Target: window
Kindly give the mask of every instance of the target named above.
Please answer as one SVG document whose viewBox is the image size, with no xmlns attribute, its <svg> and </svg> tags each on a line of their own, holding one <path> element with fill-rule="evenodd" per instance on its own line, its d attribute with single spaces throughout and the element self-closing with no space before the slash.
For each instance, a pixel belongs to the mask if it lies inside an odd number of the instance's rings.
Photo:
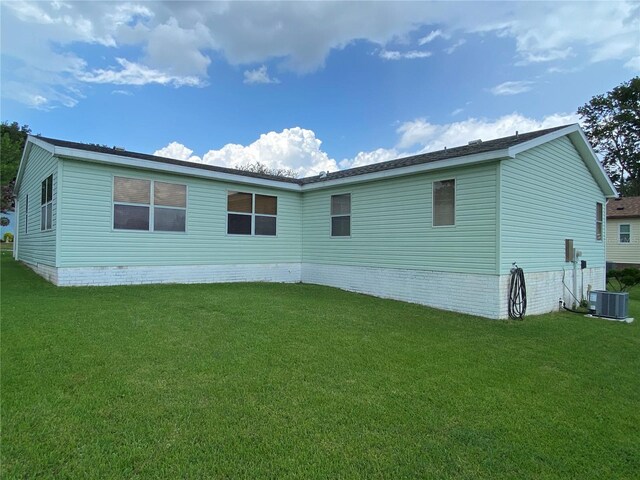
<svg viewBox="0 0 640 480">
<path fill-rule="evenodd" d="M 596 240 L 602 240 L 603 217 L 603 204 L 601 203 L 596 203 Z"/>
<path fill-rule="evenodd" d="M 227 234 L 242 235 L 275 236 L 277 231 L 276 227 L 277 211 L 277 197 L 265 195 L 241 192 L 229 191 L 227 197 L 227 209 L 228 213 L 227 230 Z"/>
<path fill-rule="evenodd" d="M 451 226 L 455 225 L 455 179 L 439 181 L 433 182 L 433 226 Z"/>
<path fill-rule="evenodd" d="M 186 232 L 186 185 L 122 177 L 114 177 L 114 207 L 113 228 L 119 230 L 131 230 L 181 232 Z"/>
<path fill-rule="evenodd" d="M 25 234 L 29 233 L 28 232 L 28 217 L 29 201 L 29 197 L 27 194 L 25 197 Z"/>
<path fill-rule="evenodd" d="M 51 175 L 42 181 L 41 188 L 41 231 L 50 230 L 52 227 L 52 217 L 53 175 Z"/>
<path fill-rule="evenodd" d="M 622 224 L 620 225 L 619 226 L 619 243 L 630 243 L 631 239 L 631 233 L 630 224 Z"/>
<path fill-rule="evenodd" d="M 331 195 L 331 237 L 346 237 L 350 236 L 351 201 L 351 194 Z"/>
</svg>

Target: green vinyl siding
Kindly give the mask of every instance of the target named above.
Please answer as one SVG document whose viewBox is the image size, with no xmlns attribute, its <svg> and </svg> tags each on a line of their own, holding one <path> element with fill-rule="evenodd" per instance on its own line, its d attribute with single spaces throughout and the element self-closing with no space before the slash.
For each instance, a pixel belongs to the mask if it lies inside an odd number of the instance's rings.
<svg viewBox="0 0 640 480">
<path fill-rule="evenodd" d="M 298 263 L 301 256 L 301 193 L 268 188 L 261 188 L 230 183 L 99 164 L 65 159 L 63 165 L 64 172 L 62 218 L 64 227 L 60 248 L 60 267 L 87 266 L 147 266 L 170 265 Z M 114 230 L 112 194 L 114 176 L 120 176 L 187 184 L 186 232 L 158 232 Z M 278 197 L 277 214 L 277 235 L 272 237 L 227 235 L 227 190 L 274 195 Z"/>
<path fill-rule="evenodd" d="M 462 272 L 496 273 L 496 200 L 497 162 L 487 164 L 420 174 L 305 192 L 303 196 L 303 263 L 314 263 Z M 432 227 L 432 189 L 433 181 L 456 179 L 456 226 Z M 351 237 L 330 237 L 330 199 L 333 194 L 351 193 Z"/>
<path fill-rule="evenodd" d="M 502 162 L 500 175 L 501 179 L 500 216 L 501 273 L 508 273 L 514 261 L 527 272 L 560 270 L 572 266 L 565 262 L 565 239 L 573 239 L 575 248 L 583 252 L 581 259 L 586 260 L 589 267 L 605 267 L 606 219 L 603 218 L 602 240 L 596 240 L 596 202 L 606 205 L 606 199 L 570 140 L 565 136 L 517 155 L 515 159 Z"/>
<path fill-rule="evenodd" d="M 58 225 L 57 207 L 58 199 L 58 166 L 57 161 L 47 150 L 32 144 L 25 164 L 18 196 L 18 259 L 31 264 L 43 264 L 56 267 L 56 229 Z M 53 174 L 53 190 L 52 221 L 50 230 L 41 231 L 41 191 L 42 181 Z M 25 200 L 28 194 L 28 231 L 25 224 Z"/>
</svg>

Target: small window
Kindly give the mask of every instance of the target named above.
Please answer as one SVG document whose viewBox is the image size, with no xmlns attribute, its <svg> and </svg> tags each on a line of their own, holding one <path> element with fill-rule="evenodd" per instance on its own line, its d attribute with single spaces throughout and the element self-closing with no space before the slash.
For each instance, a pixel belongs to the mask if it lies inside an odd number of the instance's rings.
<svg viewBox="0 0 640 480">
<path fill-rule="evenodd" d="M 603 204 L 601 203 L 596 203 L 596 240 L 602 240 L 603 218 Z"/>
<path fill-rule="evenodd" d="M 456 194 L 455 189 L 455 179 L 439 181 L 433 182 L 433 226 L 451 226 L 455 225 L 455 198 Z"/>
<path fill-rule="evenodd" d="M 630 243 L 631 239 L 631 231 L 630 224 L 622 224 L 620 225 L 619 226 L 619 243 L 624 243 L 626 244 Z"/>
<path fill-rule="evenodd" d="M 265 195 L 242 192 L 229 191 L 227 198 L 227 209 L 228 213 L 227 226 L 227 234 L 239 235 L 275 236 L 277 232 L 276 230 L 277 206 L 277 197 Z"/>
<path fill-rule="evenodd" d="M 50 230 L 52 227 L 52 212 L 53 184 L 53 175 L 51 175 L 42 181 L 41 188 L 41 231 Z"/>
<path fill-rule="evenodd" d="M 119 230 L 131 230 L 177 232 L 186 232 L 186 200 L 187 196 L 186 185 L 140 179 L 136 179 L 116 176 L 114 180 L 114 205 L 113 228 Z"/>
<path fill-rule="evenodd" d="M 331 195 L 331 237 L 346 237 L 350 236 L 351 202 L 351 194 Z"/>
<path fill-rule="evenodd" d="M 29 233 L 28 232 L 28 224 L 29 204 L 29 197 L 27 194 L 25 197 L 25 234 Z"/>
</svg>

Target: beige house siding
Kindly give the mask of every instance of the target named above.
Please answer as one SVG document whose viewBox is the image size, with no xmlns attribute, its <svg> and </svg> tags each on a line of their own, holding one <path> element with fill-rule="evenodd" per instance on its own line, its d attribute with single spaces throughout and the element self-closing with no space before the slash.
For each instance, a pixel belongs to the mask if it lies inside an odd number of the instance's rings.
<svg viewBox="0 0 640 480">
<path fill-rule="evenodd" d="M 640 265 L 640 218 L 633 218 L 615 219 L 607 218 L 606 253 L 607 262 Z M 620 237 L 619 233 L 620 225 L 630 224 L 631 228 L 630 243 L 620 243 Z"/>
</svg>

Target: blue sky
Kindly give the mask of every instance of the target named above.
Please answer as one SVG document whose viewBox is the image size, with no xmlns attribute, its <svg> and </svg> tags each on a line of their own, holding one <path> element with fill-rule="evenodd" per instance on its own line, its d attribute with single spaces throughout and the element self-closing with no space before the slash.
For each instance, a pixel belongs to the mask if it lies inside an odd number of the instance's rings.
<svg viewBox="0 0 640 480">
<path fill-rule="evenodd" d="M 3 120 L 29 124 L 35 133 L 68 140 L 122 146 L 131 150 L 232 167 L 254 161 L 296 170 L 300 175 L 351 167 L 449 146 L 577 121 L 575 110 L 595 95 L 606 91 L 640 73 L 640 4 L 629 2 L 435 2 L 406 2 L 172 3 L 146 2 L 1 2 L 1 115 Z"/>
</svg>

